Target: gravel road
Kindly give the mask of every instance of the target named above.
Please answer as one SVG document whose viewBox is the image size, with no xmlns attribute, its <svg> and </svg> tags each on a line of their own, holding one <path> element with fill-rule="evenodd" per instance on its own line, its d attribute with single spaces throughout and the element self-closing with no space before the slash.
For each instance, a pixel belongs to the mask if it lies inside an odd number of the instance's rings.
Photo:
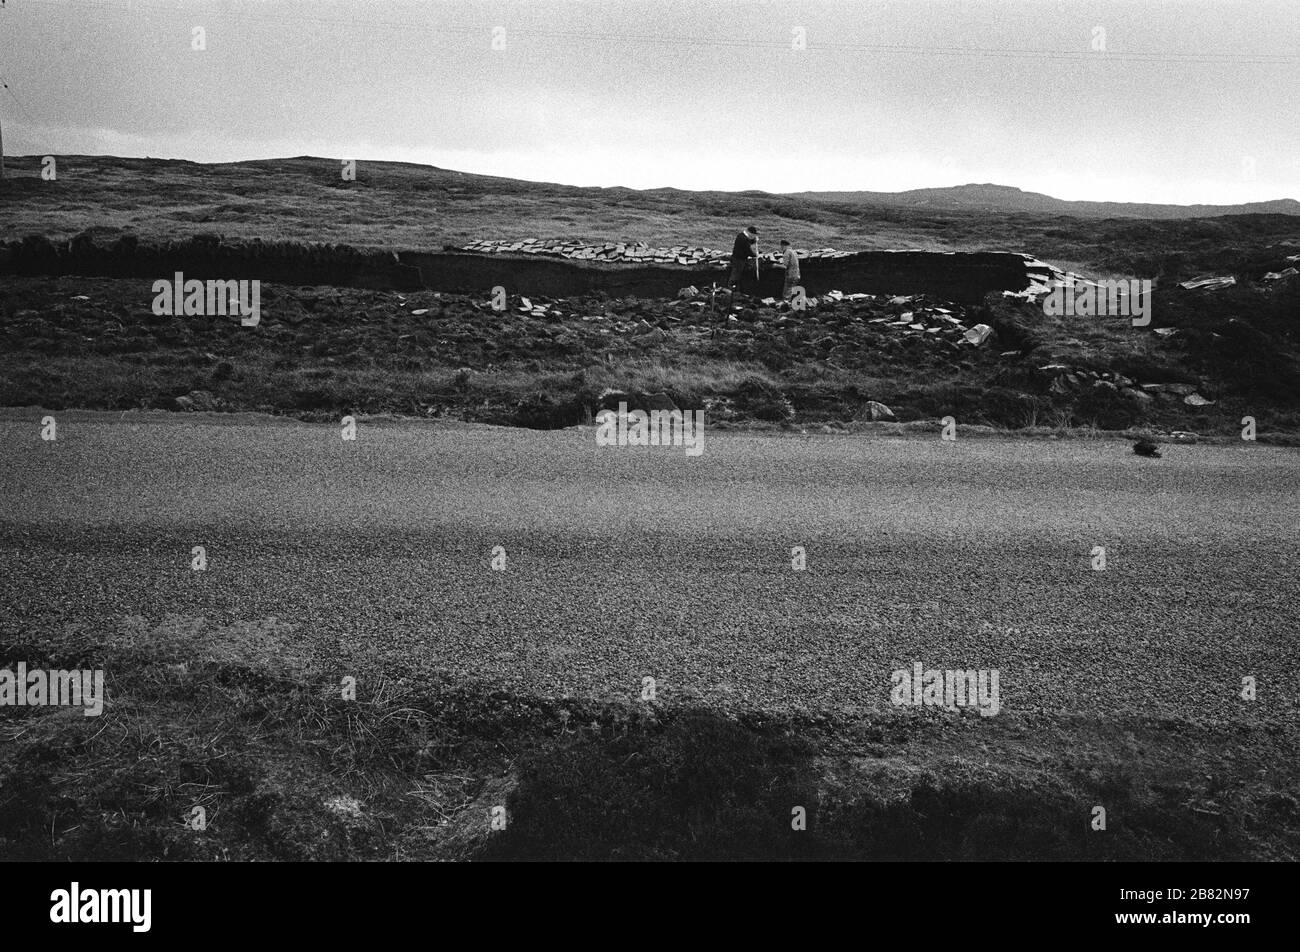
<svg viewBox="0 0 1300 952">
<path fill-rule="evenodd" d="M 1293 719 L 1300 710 L 1300 451 L 1254 444 L 1166 447 L 1163 460 L 1139 458 L 1121 441 L 867 436 L 758 435 L 709 431 L 700 457 L 672 448 L 598 448 L 592 429 L 540 432 L 435 423 L 361 420 L 355 442 L 342 441 L 339 427 L 247 416 L 59 412 L 57 441 L 40 440 L 41 410 L 0 410 L 0 622 L 8 636 L 39 640 L 72 627 L 111 639 L 192 638 L 196 657 L 223 639 L 245 651 L 407 685 L 440 673 L 551 696 L 636 697 L 650 675 L 661 701 L 849 714 L 890 712 L 891 671 L 912 666 L 999 669 L 1001 712 L 1093 717 L 1120 713 L 1218 722 Z M 1258 701 L 1239 697 L 1245 675 L 1257 678 Z M 190 569 L 193 546 L 206 547 L 207 571 Z M 806 548 L 807 570 L 791 568 L 794 546 Z M 505 571 L 489 568 L 495 545 L 505 548 Z M 1105 571 L 1090 567 L 1093 546 L 1106 549 Z"/>
</svg>

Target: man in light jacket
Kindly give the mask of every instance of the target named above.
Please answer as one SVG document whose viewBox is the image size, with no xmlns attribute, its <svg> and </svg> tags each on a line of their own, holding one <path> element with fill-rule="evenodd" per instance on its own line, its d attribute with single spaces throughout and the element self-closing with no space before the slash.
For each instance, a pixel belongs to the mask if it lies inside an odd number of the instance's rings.
<svg viewBox="0 0 1300 952">
<path fill-rule="evenodd" d="M 786 270 L 783 291 L 783 300 L 788 303 L 792 296 L 794 289 L 799 283 L 801 277 L 800 272 L 798 255 L 787 239 L 780 242 L 782 265 Z"/>
</svg>

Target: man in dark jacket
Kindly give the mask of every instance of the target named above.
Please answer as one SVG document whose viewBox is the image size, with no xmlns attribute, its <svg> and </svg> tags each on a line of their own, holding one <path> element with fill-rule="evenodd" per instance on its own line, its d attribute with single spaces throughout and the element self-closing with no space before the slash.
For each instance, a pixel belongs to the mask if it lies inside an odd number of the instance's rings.
<svg viewBox="0 0 1300 952">
<path fill-rule="evenodd" d="M 736 236 L 731 259 L 731 271 L 729 285 L 733 290 L 738 289 L 741 276 L 750 266 L 749 261 L 757 258 L 757 230 L 754 226 L 750 226 Z"/>
</svg>

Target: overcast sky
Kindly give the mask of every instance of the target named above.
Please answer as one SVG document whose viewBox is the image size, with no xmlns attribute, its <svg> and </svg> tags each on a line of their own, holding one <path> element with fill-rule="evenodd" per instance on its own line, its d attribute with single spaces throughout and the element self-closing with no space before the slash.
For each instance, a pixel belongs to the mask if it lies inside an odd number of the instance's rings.
<svg viewBox="0 0 1300 952">
<path fill-rule="evenodd" d="M 216 161 L 299 155 L 420 162 L 461 170 L 575 184 L 783 191 L 844 189 L 891 190 L 990 181 L 1070 199 L 1226 203 L 1300 196 L 1300 0 L 992 0 L 880 2 L 680 0 L 8 0 L 0 11 L 0 112 L 6 154 L 106 153 Z M 206 49 L 195 50 L 194 28 L 202 27 Z"/>
</svg>

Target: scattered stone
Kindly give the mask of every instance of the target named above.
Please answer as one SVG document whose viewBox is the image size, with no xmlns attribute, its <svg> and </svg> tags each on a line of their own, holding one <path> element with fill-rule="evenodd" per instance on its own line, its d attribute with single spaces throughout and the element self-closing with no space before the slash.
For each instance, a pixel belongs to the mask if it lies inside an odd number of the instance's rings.
<svg viewBox="0 0 1300 952">
<path fill-rule="evenodd" d="M 656 410 L 669 411 L 679 409 L 671 397 L 664 391 L 649 394 L 633 391 L 606 389 L 598 397 L 599 409 L 619 410 L 620 404 L 625 404 L 629 410 L 651 411 Z"/>
<path fill-rule="evenodd" d="M 1207 399 L 1198 393 L 1193 392 L 1184 397 L 1184 403 L 1191 406 L 1203 406 L 1212 405 L 1216 402 Z"/>
<path fill-rule="evenodd" d="M 633 398 L 629 392 L 610 388 L 606 388 L 598 397 L 599 407 L 602 409 L 612 409 L 617 410 L 620 403 L 627 404 L 631 410 Z"/>
<path fill-rule="evenodd" d="M 1179 287 L 1189 290 L 1216 290 L 1236 285 L 1236 279 L 1232 276 L 1222 276 L 1197 279 L 1179 283 Z"/>
<path fill-rule="evenodd" d="M 348 819 L 359 819 L 362 815 L 362 806 L 353 796 L 339 795 L 330 798 L 324 802 L 325 807 L 333 814 Z"/>
<path fill-rule="evenodd" d="M 203 390 L 195 390 L 184 396 L 175 397 L 174 403 L 177 409 L 191 411 L 202 411 L 215 409 L 217 405 L 216 399 L 210 392 Z"/>
</svg>

